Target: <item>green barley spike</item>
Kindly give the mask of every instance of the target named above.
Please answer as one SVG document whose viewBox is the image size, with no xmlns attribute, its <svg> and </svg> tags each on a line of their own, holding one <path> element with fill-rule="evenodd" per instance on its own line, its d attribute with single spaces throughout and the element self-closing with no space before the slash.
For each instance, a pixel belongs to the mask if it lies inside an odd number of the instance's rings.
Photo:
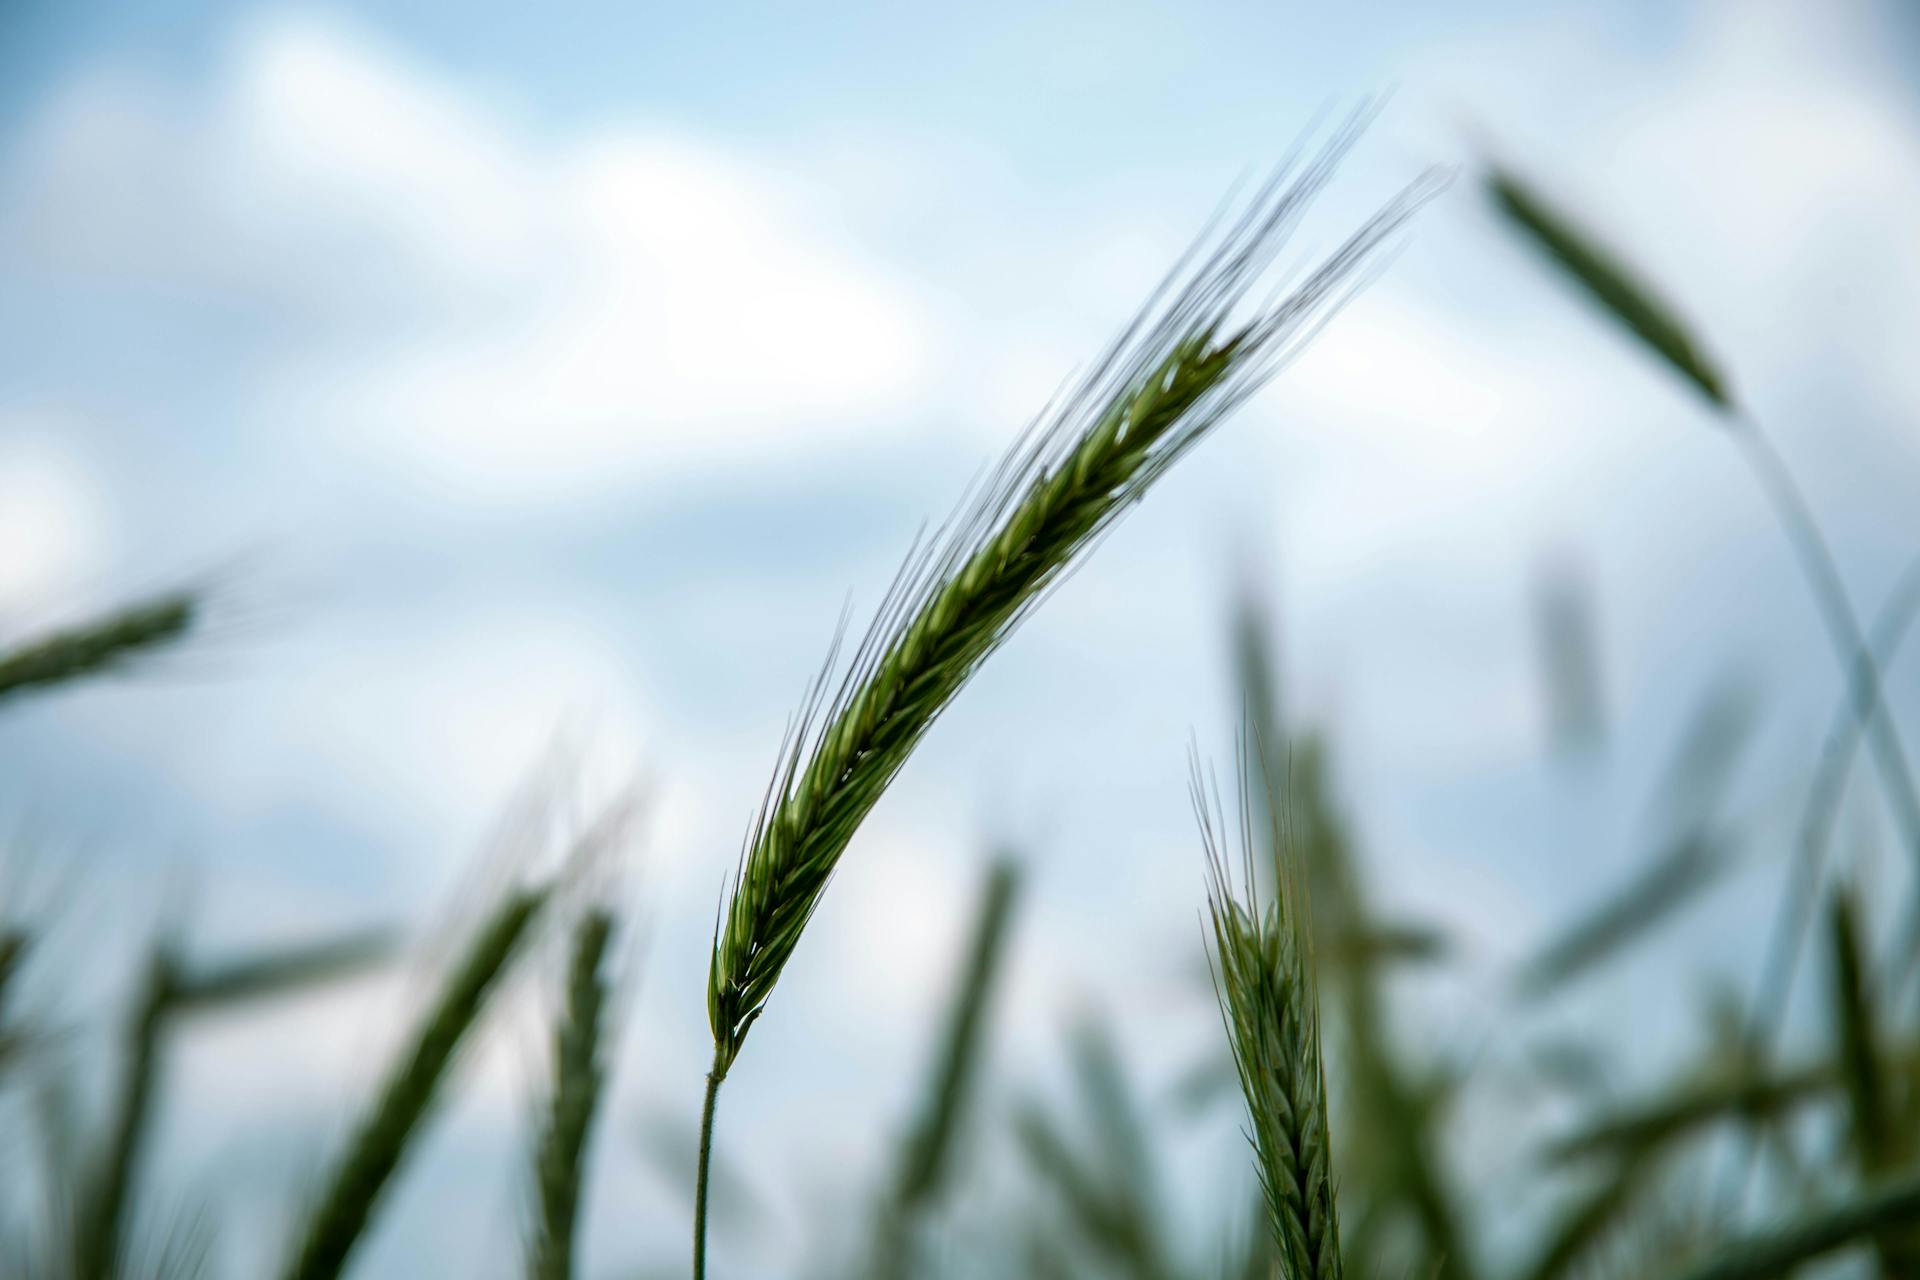
<svg viewBox="0 0 1920 1280">
<path fill-rule="evenodd" d="M 709 1150 L 717 1092 L 777 984 L 852 837 L 934 722 L 981 666 L 1093 542 L 1167 470 L 1272 376 L 1361 281 L 1389 239 L 1447 180 L 1438 170 L 1416 181 L 1279 299 L 1257 306 L 1252 295 L 1308 203 L 1325 186 L 1371 113 L 1362 110 L 1313 155 L 1282 169 L 1240 216 L 1196 249 L 1066 398 L 1043 418 L 938 535 L 912 552 L 841 677 L 823 673 L 791 728 L 716 925 L 708 984 L 708 1013 L 715 1049 L 702 1111 L 702 1151 Z M 705 1177 L 696 1174 L 694 1276 L 705 1276 Z"/>
<path fill-rule="evenodd" d="M 108 1140 L 84 1186 L 74 1245 L 75 1280 L 107 1280 L 122 1270 L 128 1221 L 137 1198 L 136 1190 L 151 1128 L 166 1037 L 177 981 L 177 964 L 171 947 L 164 942 L 155 948 L 126 1032 L 126 1062 Z"/>
<path fill-rule="evenodd" d="M 1612 254 L 1513 174 L 1495 167 L 1486 176 L 1487 189 L 1501 211 L 1547 255 L 1579 283 L 1599 305 L 1692 384 L 1717 408 L 1729 409 L 1733 401 L 1725 377 L 1670 308 Z"/>
<path fill-rule="evenodd" d="M 1357 117 L 1294 175 L 1284 171 L 1197 266 L 1184 268 L 1067 398 L 1007 459 L 943 533 L 911 554 L 842 678 L 832 685 L 824 672 L 796 721 L 748 840 L 716 934 L 708 989 L 717 1072 L 723 1076 L 762 1010 L 853 833 L 941 712 L 1082 551 L 1174 463 L 1262 384 L 1351 290 L 1387 240 L 1446 180 L 1432 172 L 1394 200 L 1281 300 L 1243 318 L 1242 305 L 1309 200 L 1324 187 L 1365 120 Z"/>
<path fill-rule="evenodd" d="M 24 692 L 118 670 L 183 638 L 193 628 L 201 603 L 193 593 L 176 592 L 120 609 L 102 618 L 50 634 L 0 654 L 0 701 Z"/>
<path fill-rule="evenodd" d="M 529 1273 L 531 1280 L 572 1280 L 574 1245 L 589 1140 L 605 1082 L 602 1042 L 609 985 L 604 962 L 614 931 L 614 917 L 603 908 L 588 911 L 577 927 L 568 975 L 566 1009 L 555 1035 L 553 1079 L 546 1117 L 534 1162 L 539 1218 Z"/>
<path fill-rule="evenodd" d="M 1342 1262 L 1317 994 L 1306 909 L 1295 866 L 1283 861 L 1272 902 L 1262 903 L 1254 887 L 1255 846 L 1245 796 L 1240 821 L 1242 871 L 1238 888 L 1228 868 L 1223 815 L 1195 761 L 1193 795 L 1209 869 L 1208 911 L 1217 994 L 1248 1112 L 1249 1132 L 1285 1280 L 1339 1280 Z"/>
</svg>

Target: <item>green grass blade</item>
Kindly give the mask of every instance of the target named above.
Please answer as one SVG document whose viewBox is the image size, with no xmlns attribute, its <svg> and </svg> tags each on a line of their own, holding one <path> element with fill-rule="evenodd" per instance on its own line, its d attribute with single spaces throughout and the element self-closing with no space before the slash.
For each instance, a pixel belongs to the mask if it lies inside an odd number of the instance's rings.
<svg viewBox="0 0 1920 1280">
<path fill-rule="evenodd" d="M 9 999 L 13 982 L 25 961 L 30 944 L 27 930 L 0 927 L 0 1083 L 4 1081 L 14 1063 L 23 1055 L 30 1034 L 8 1017 Z"/>
<path fill-rule="evenodd" d="M 1669 832 L 1698 827 L 1703 820 L 1719 812 L 1745 758 L 1759 721 L 1759 701 L 1750 685 L 1738 677 L 1716 678 L 1688 715 L 1646 807 L 1645 825 L 1648 830 Z"/>
<path fill-rule="evenodd" d="M 1535 574 L 1530 595 L 1540 670 L 1540 683 L 1550 750 L 1561 761 L 1590 758 L 1606 741 L 1606 721 L 1596 613 L 1592 583 L 1578 561 L 1562 559 L 1547 563 Z"/>
<path fill-rule="evenodd" d="M 1692 1138 L 1707 1126 L 1729 1120 L 1774 1118 L 1830 1093 L 1839 1085 L 1839 1071 L 1833 1063 L 1819 1063 L 1759 1078 L 1743 1071 L 1723 1072 L 1716 1078 L 1683 1083 L 1652 1099 L 1592 1119 L 1546 1146 L 1544 1156 L 1550 1165 L 1605 1155 L 1643 1154 Z"/>
<path fill-rule="evenodd" d="M 237 1005 L 286 997 L 310 987 L 346 980 L 389 961 L 396 952 L 396 935 L 388 929 L 361 929 L 321 941 L 268 949 L 255 954 L 210 965 L 195 965 L 180 974 L 175 995 L 176 1008 L 189 1013 L 212 1012 Z"/>
<path fill-rule="evenodd" d="M 1880 1037 L 1854 899 L 1850 893 L 1840 890 L 1831 899 L 1829 930 L 1831 962 L 1831 1006 L 1836 1050 L 1851 1114 L 1850 1140 L 1860 1171 L 1870 1177 L 1886 1172 L 1889 1107 L 1879 1049 Z"/>
<path fill-rule="evenodd" d="M 1726 378 L 1669 306 L 1627 268 L 1616 255 L 1601 247 L 1593 237 L 1511 173 L 1494 167 L 1486 174 L 1486 186 L 1497 207 L 1536 247 L 1580 285 L 1599 306 L 1720 409 L 1730 409 L 1732 401 Z"/>
<path fill-rule="evenodd" d="M 170 948 L 164 943 L 156 947 L 126 1029 L 125 1062 L 108 1138 L 84 1181 L 75 1227 L 73 1272 L 77 1280 L 106 1280 L 122 1269 L 128 1218 L 137 1199 L 136 1188 L 156 1100 L 166 1028 L 171 1014 L 177 968 Z"/>
<path fill-rule="evenodd" d="M 1732 849 L 1709 829 L 1751 737 L 1755 720 L 1753 700 L 1743 685 L 1726 681 L 1715 686 L 1690 715 L 1673 756 L 1665 768 L 1648 808 L 1654 829 L 1676 833 L 1624 885 L 1577 917 L 1519 966 L 1515 981 L 1516 996 L 1525 1001 L 1542 1000 L 1645 939 L 1721 880 L 1734 864 Z"/>
<path fill-rule="evenodd" d="M 342 1274 L 350 1254 L 361 1239 L 389 1183 L 423 1127 L 458 1048 L 481 1015 L 496 984 L 510 964 L 545 901 L 546 892 L 529 890 L 511 893 L 481 927 L 418 1028 L 406 1052 L 392 1070 L 323 1187 L 322 1193 L 301 1229 L 284 1274 L 287 1280 L 333 1280 Z"/>
<path fill-rule="evenodd" d="M 1784 456 L 1758 426 L 1750 421 L 1734 437 L 1748 465 L 1772 507 L 1811 594 L 1875 764 L 1900 839 L 1909 856 L 1920 861 L 1920 791 L 1899 724 L 1887 705 L 1880 663 L 1855 610 L 1831 546 Z M 1908 903 L 1912 919 L 1920 922 L 1920 883 Z"/>
<path fill-rule="evenodd" d="M 539 1217 L 529 1270 L 530 1280 L 572 1280 L 574 1245 L 589 1140 L 604 1085 L 605 1071 L 601 1042 L 609 985 L 603 966 L 614 931 L 614 917 L 603 908 L 587 911 L 576 929 L 568 975 L 566 1009 L 555 1035 L 554 1074 L 545 1122 L 536 1150 L 535 1175 Z"/>
<path fill-rule="evenodd" d="M 1378 1100 L 1387 1134 L 1394 1144 L 1392 1183 L 1420 1228 L 1431 1273 L 1442 1280 L 1473 1280 L 1479 1265 L 1470 1249 L 1469 1225 L 1446 1164 L 1444 1117 L 1459 1084 L 1449 1071 L 1434 1069 L 1410 1079 L 1379 1043 L 1367 1050 L 1366 1060 L 1355 1074 L 1367 1104 Z"/>
<path fill-rule="evenodd" d="M 1442 926 L 1411 920 L 1385 920 L 1372 923 L 1361 930 L 1332 935 L 1325 944 L 1327 952 L 1316 956 L 1316 963 L 1334 971 L 1362 968 L 1384 971 L 1400 968 L 1418 968 L 1444 963 L 1455 952 L 1455 941 Z"/>
<path fill-rule="evenodd" d="M 1069 1038 L 1071 1071 L 1086 1142 L 1074 1142 L 1048 1111 L 1031 1102 L 1020 1107 L 1015 1114 L 1015 1136 L 1031 1170 L 1050 1191 L 1064 1218 L 1074 1251 L 1134 1280 L 1170 1280 L 1174 1275 L 1156 1157 L 1147 1122 L 1138 1105 L 1110 1027 L 1103 1019 L 1090 1016 L 1075 1024 Z"/>
<path fill-rule="evenodd" d="M 1129 1207 L 1129 1216 L 1144 1220 L 1149 1216 L 1148 1207 L 1160 1203 L 1157 1164 L 1147 1119 L 1136 1099 L 1113 1027 L 1103 1018 L 1087 1017 L 1074 1026 L 1070 1040 L 1073 1075 L 1098 1154 L 1099 1164 L 1116 1190 L 1118 1200 Z M 1159 1238 L 1157 1230 L 1149 1238 Z"/>
<path fill-rule="evenodd" d="M 1247 788 L 1252 798 L 1254 839 L 1258 842 L 1254 889 L 1268 896 L 1275 890 L 1283 854 L 1276 836 L 1282 828 L 1282 815 L 1274 807 L 1288 792 L 1287 772 L 1290 743 L 1281 691 L 1277 634 L 1267 601 L 1250 583 L 1243 583 L 1235 598 L 1231 620 L 1232 662 L 1240 704 L 1236 711 L 1245 724 L 1252 745 L 1247 757 L 1248 773 L 1259 775 L 1257 783 Z"/>
<path fill-rule="evenodd" d="M 1515 990 L 1522 1000 L 1538 1002 L 1642 940 L 1721 879 L 1734 860 L 1723 840 L 1697 830 L 1676 840 L 1616 892 L 1563 929 L 1519 969 Z"/>
<path fill-rule="evenodd" d="M 1583 1271 L 1586 1262 L 1606 1238 L 1629 1219 L 1641 1195 L 1650 1189 L 1651 1176 L 1642 1161 L 1632 1158 L 1621 1161 L 1598 1182 L 1585 1189 L 1559 1210 L 1534 1255 L 1518 1271 L 1519 1280 L 1558 1280 Z"/>
<path fill-rule="evenodd" d="M 1702 1265 L 1683 1273 L 1682 1280 L 1774 1280 L 1813 1260 L 1887 1232 L 1920 1224 L 1920 1176 L 1909 1174 L 1839 1204 L 1820 1210 L 1784 1227 L 1761 1233 L 1722 1246 Z"/>
<path fill-rule="evenodd" d="M 1793 866 L 1782 887 L 1771 928 L 1762 972 L 1756 990 L 1748 1035 L 1751 1053 L 1762 1060 L 1771 1053 L 1774 1038 L 1789 1012 L 1797 971 L 1845 794 L 1864 733 L 1852 687 L 1842 693 L 1830 719 L 1817 768 L 1797 828 Z M 1909 565 L 1873 620 L 1870 641 L 1873 659 L 1883 671 L 1892 666 L 1920 614 L 1920 561 L 1918 557 Z"/>
<path fill-rule="evenodd" d="M 24 929 L 0 928 L 0 1012 L 4 1012 L 10 984 L 25 958 L 29 945 L 28 935 Z"/>
<path fill-rule="evenodd" d="M 1857 899 L 1852 892 L 1842 888 L 1833 895 L 1830 908 L 1831 998 L 1835 1050 L 1849 1106 L 1849 1142 L 1863 1182 L 1871 1183 L 1895 1170 L 1911 1141 L 1911 1128 L 1899 1118 L 1899 1103 L 1893 1090 L 1895 1074 L 1885 1056 L 1867 945 L 1861 933 Z M 1913 1232 L 1876 1239 L 1882 1276 L 1893 1278 L 1915 1275 L 1920 1261 Z"/>
<path fill-rule="evenodd" d="M 925 1214 L 946 1184 L 955 1143 L 985 1051 L 991 1001 L 1010 935 L 1010 923 L 1020 881 L 1018 864 L 1004 855 L 991 865 L 978 900 L 963 969 L 948 1004 L 947 1018 L 919 1114 L 905 1141 L 902 1159 L 880 1227 L 876 1274 L 883 1277 L 907 1276 L 914 1220 Z"/>
<path fill-rule="evenodd" d="M 215 1274 L 212 1263 L 215 1241 L 214 1224 L 205 1212 L 189 1210 L 177 1213 L 151 1245 L 152 1261 L 142 1272 L 148 1280 L 201 1280 Z M 129 1269 L 125 1276 L 131 1280 L 136 1273 Z"/>
<path fill-rule="evenodd" d="M 1126 1211 L 1107 1188 L 1095 1161 L 1082 1159 L 1045 1109 L 1031 1104 L 1020 1108 L 1014 1119 L 1015 1135 L 1027 1163 L 1059 1200 L 1079 1241 L 1090 1251 L 1122 1263 L 1135 1275 L 1152 1274 L 1152 1248 L 1142 1243 L 1139 1224 L 1129 1220 Z"/>
<path fill-rule="evenodd" d="M 47 635 L 0 654 L 0 702 L 20 694 L 120 670 L 183 639 L 193 627 L 201 607 L 197 595 L 177 591 L 131 605 L 92 621 Z"/>
<path fill-rule="evenodd" d="M 1168 1265 L 1158 1199 L 1140 1192 L 1142 1177 L 1131 1154 L 1119 1166 L 1112 1160 L 1117 1136 L 1109 1130 L 1114 1117 L 1101 1115 L 1105 1105 L 1086 1098 L 1096 1129 L 1096 1151 L 1082 1154 L 1043 1109 L 1029 1104 L 1015 1115 L 1015 1135 L 1030 1167 L 1052 1191 L 1065 1215 L 1079 1253 L 1092 1256 L 1134 1280 L 1169 1280 L 1172 1274 Z M 1076 1070 L 1084 1094 L 1088 1091 L 1084 1036 L 1076 1053 Z"/>
</svg>

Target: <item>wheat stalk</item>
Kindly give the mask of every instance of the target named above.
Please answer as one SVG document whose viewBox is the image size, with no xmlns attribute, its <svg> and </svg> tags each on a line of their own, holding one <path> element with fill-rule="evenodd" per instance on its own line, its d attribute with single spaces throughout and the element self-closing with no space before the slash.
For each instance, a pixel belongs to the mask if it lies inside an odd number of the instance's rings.
<svg viewBox="0 0 1920 1280">
<path fill-rule="evenodd" d="M 1636 1221 L 1641 1201 L 1657 1187 L 1649 1161 L 1634 1154 L 1618 1160 L 1605 1176 L 1566 1201 L 1557 1210 L 1534 1254 L 1514 1273 L 1518 1280 L 1559 1280 L 1567 1276 L 1608 1274 L 1594 1263 L 1595 1256 Z"/>
<path fill-rule="evenodd" d="M 1256 886 L 1250 800 L 1242 787 L 1239 826 L 1241 871 L 1237 886 L 1226 857 L 1224 812 L 1196 757 L 1192 766 L 1191 791 L 1208 867 L 1208 914 L 1216 990 L 1250 1120 L 1249 1135 L 1285 1280 L 1339 1280 L 1342 1267 L 1318 1007 L 1307 914 L 1298 875 L 1276 831 L 1276 888 L 1271 902 L 1261 902 Z M 1242 779 L 1265 775 L 1241 770 Z"/>
<path fill-rule="evenodd" d="M 1420 178 L 1335 250 L 1290 293 L 1245 315 L 1242 307 L 1310 199 L 1322 189 L 1366 121 L 1359 111 L 1310 157 L 1283 167 L 1225 232 L 1203 237 L 1133 322 L 1058 407 L 1042 417 L 938 536 L 916 544 L 839 681 L 831 684 L 832 656 L 790 729 L 716 927 L 707 994 L 715 1051 L 702 1112 L 703 1172 L 718 1090 L 763 1009 L 853 834 L 933 723 L 982 664 L 1093 540 L 1185 453 L 1271 376 L 1355 286 L 1383 244 L 1447 179 L 1437 170 Z M 705 1172 L 696 1176 L 695 1277 L 704 1276 Z"/>
<path fill-rule="evenodd" d="M 177 960 L 169 943 L 157 944 L 126 1030 L 126 1060 L 109 1137 L 88 1180 L 76 1225 L 73 1268 L 76 1280 L 102 1280 L 119 1272 L 124 1264 L 126 1226 L 143 1155 L 152 1126 L 165 1037 L 177 987 Z"/>
<path fill-rule="evenodd" d="M 577 926 L 568 974 L 566 1009 L 555 1035 L 553 1084 L 546 1121 L 536 1152 L 535 1173 L 540 1218 L 528 1274 L 535 1280 L 569 1280 L 573 1274 L 573 1253 L 586 1151 L 605 1076 L 601 1042 L 609 986 L 603 965 L 614 930 L 614 917 L 604 908 L 589 909 Z"/>
<path fill-rule="evenodd" d="M 383 927 L 355 929 L 333 937 L 270 948 L 220 962 L 185 967 L 177 974 L 172 1003 L 182 1014 L 191 1015 L 292 996 L 311 988 L 351 979 L 388 962 L 397 951 L 395 932 Z"/>
<path fill-rule="evenodd" d="M 429 1112 L 457 1049 L 480 1016 L 496 983 L 511 961 L 548 895 L 544 890 L 520 890 L 509 895 L 482 926 L 417 1031 L 410 1048 L 391 1073 L 333 1173 L 307 1222 L 284 1273 L 288 1280 L 333 1280 L 342 1273 L 349 1255 L 361 1238 L 385 1189 Z"/>
<path fill-rule="evenodd" d="M 1033 1100 L 1020 1106 L 1015 1115 L 1015 1133 L 1029 1166 L 1053 1190 L 1072 1238 L 1086 1251 L 1107 1263 L 1100 1273 L 1124 1275 L 1131 1280 L 1170 1280 L 1180 1272 L 1170 1257 L 1169 1231 L 1147 1116 L 1129 1080 L 1111 1022 L 1095 1013 L 1077 1018 L 1069 1033 L 1069 1062 L 1080 1121 L 1076 1138 L 1050 1110 Z"/>
<path fill-rule="evenodd" d="M 1494 167 L 1486 176 L 1487 187 L 1498 208 L 1585 289 L 1599 305 L 1682 375 L 1716 409 L 1726 411 L 1735 404 L 1726 375 L 1668 304 L 1620 260 L 1514 174 Z"/>
<path fill-rule="evenodd" d="M 1787 1017 L 1799 960 L 1862 734 L 1853 689 L 1845 690 L 1831 718 L 1795 834 L 1793 864 L 1787 884 L 1777 903 L 1754 1001 L 1754 1022 L 1749 1034 L 1754 1045 L 1771 1045 L 1776 1027 Z M 1870 625 L 1869 642 L 1874 662 L 1882 672 L 1891 669 L 1920 613 L 1920 557 L 1910 561 Z M 1899 945 L 1910 946 L 1910 939 L 1902 938 Z"/>
<path fill-rule="evenodd" d="M 1686 1280 L 1768 1280 L 1793 1273 L 1797 1267 L 1827 1254 L 1888 1231 L 1920 1224 L 1920 1174 L 1910 1173 L 1861 1193 L 1857 1197 L 1812 1213 L 1797 1221 L 1729 1243 L 1717 1250 L 1709 1261 L 1685 1273 Z"/>
<path fill-rule="evenodd" d="M 0 927 L 0 1015 L 4 1015 L 6 1009 L 8 990 L 12 979 L 19 970 L 29 948 L 29 936 L 24 929 Z"/>
<path fill-rule="evenodd" d="M 119 669 L 184 637 L 193 626 L 201 610 L 201 601 L 191 592 L 175 592 L 125 607 L 91 622 L 52 633 L 0 655 L 0 698 Z"/>
<path fill-rule="evenodd" d="M 913 1271 L 913 1231 L 916 1221 L 924 1217 L 948 1180 L 963 1114 L 968 1106 L 985 1051 L 991 1002 L 1009 939 L 1012 912 L 1020 881 L 1019 864 L 1005 853 L 993 861 L 978 900 L 964 965 L 948 1003 L 945 1025 L 921 1108 L 904 1142 L 899 1167 L 879 1224 L 873 1271 L 874 1280 L 902 1280 Z"/>
</svg>

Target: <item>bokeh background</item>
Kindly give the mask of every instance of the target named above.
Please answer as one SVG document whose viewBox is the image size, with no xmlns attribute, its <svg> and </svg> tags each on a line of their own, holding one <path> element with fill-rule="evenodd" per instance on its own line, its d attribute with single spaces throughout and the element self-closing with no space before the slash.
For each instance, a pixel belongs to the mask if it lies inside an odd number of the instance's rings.
<svg viewBox="0 0 1920 1280">
<path fill-rule="evenodd" d="M 644 927 L 589 1215 L 588 1259 L 613 1275 L 681 1267 L 687 1195 L 663 1150 L 690 1132 L 708 1052 L 703 983 L 713 910 L 792 711 L 848 607 L 859 625 L 912 539 L 1125 318 L 1234 182 L 1273 163 L 1318 111 L 1388 88 L 1393 98 L 1295 245 L 1302 262 L 1431 162 L 1465 165 L 1468 178 L 1421 217 L 1389 268 L 1275 385 L 1157 489 L 959 700 L 861 833 L 728 1092 L 721 1138 L 759 1206 L 719 1257 L 737 1275 L 786 1273 L 898 1137 L 987 856 L 1017 850 L 1028 875 L 995 1043 L 991 1098 L 1047 1088 L 1068 1022 L 1090 1007 L 1112 1015 L 1145 1088 L 1174 1081 L 1218 1031 L 1197 959 L 1203 876 L 1185 793 L 1187 744 L 1228 757 L 1240 716 L 1231 668 L 1231 601 L 1252 593 L 1277 621 L 1289 715 L 1325 728 L 1379 897 L 1456 939 L 1452 961 L 1402 994 L 1421 1033 L 1451 1045 L 1497 1033 L 1503 968 L 1642 857 L 1642 805 L 1699 698 L 1730 680 L 1752 692 L 1759 729 L 1734 806 L 1770 833 L 1712 905 L 1559 1012 L 1617 1027 L 1648 1076 L 1687 1047 L 1703 983 L 1753 972 L 1791 821 L 1841 684 L 1787 550 L 1733 452 L 1690 393 L 1582 304 L 1500 225 L 1470 175 L 1495 154 L 1588 218 L 1682 304 L 1792 461 L 1868 612 L 1914 553 L 1920 482 L 1920 21 L 1904 3 L 780 5 L 72 4 L 0 2 L 0 622 L 20 633 L 181 577 L 212 576 L 228 618 L 204 643 L 135 680 L 41 699 L 0 721 L 0 820 L 31 859 L 80 876 L 58 981 L 77 1003 L 109 997 L 168 901 L 213 945 L 305 934 L 364 920 L 444 925 L 512 794 L 555 764 L 580 807 L 632 775 L 650 780 L 631 896 Z M 172 1186 L 215 1202 L 233 1257 L 268 1239 L 372 1071 L 406 974 L 195 1030 L 176 1058 L 156 1161 Z M 519 1160 L 544 1030 L 532 1015 L 508 1020 L 388 1210 L 362 1275 L 510 1274 L 525 1193 Z M 1555 750 L 1536 614 L 1541 582 L 1577 582 L 1593 618 L 1602 728 L 1579 750 Z M 1240 1157 L 1229 1117 L 1188 1141 L 1175 1194 L 1205 1206 Z M 1874 873 L 1879 802 L 1863 787 L 1842 839 Z M 1510 1177 L 1489 1115 L 1481 1186 Z M 1888 680 L 1896 712 L 1920 712 L 1910 667 Z"/>
</svg>

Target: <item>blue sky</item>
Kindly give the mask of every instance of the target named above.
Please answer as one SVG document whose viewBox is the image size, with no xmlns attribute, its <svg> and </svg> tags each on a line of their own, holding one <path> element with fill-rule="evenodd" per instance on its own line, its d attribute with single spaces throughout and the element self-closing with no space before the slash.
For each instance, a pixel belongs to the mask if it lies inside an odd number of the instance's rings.
<svg viewBox="0 0 1920 1280">
<path fill-rule="evenodd" d="M 1303 261 L 1431 162 L 1466 164 L 1491 145 L 1586 212 L 1683 302 L 1797 465 L 1869 610 L 1913 553 L 1920 181 L 1907 21 L 1889 4 L 1186 6 L 584 6 L 568 12 L 430 4 L 16 4 L 0 14 L 0 619 L 19 629 L 176 576 L 228 565 L 233 625 L 153 679 L 41 701 L 0 725 L 0 802 L 101 882 L 117 935 L 183 878 L 211 937 L 236 941 L 375 916 L 433 922 L 513 791 L 561 744 L 580 760 L 580 804 L 637 768 L 656 783 L 636 888 L 648 937 L 591 1246 L 603 1266 L 676 1265 L 683 1208 L 627 1140 L 637 1116 L 691 1113 L 706 1052 L 701 984 L 710 911 L 790 711 L 846 604 L 870 606 L 911 538 L 1110 333 L 1235 180 L 1272 162 L 1319 107 L 1392 87 L 1392 103 L 1296 246 Z M 1272 389 L 1158 489 L 968 691 L 864 830 L 727 1097 L 726 1133 L 777 1203 L 755 1270 L 803 1234 L 794 1171 L 846 1170 L 818 1195 L 854 1196 L 906 1107 L 937 988 L 986 849 L 1003 840 L 1028 852 L 1032 879 L 1000 1060 L 1006 1081 L 1045 1078 L 1065 1015 L 1088 1004 L 1116 1010 L 1149 1079 L 1165 1079 L 1214 1026 L 1189 972 L 1202 882 L 1183 791 L 1186 742 L 1230 749 L 1225 607 L 1237 581 L 1258 577 L 1284 619 L 1288 700 L 1334 733 L 1350 800 L 1388 900 L 1456 928 L 1467 959 L 1422 1009 L 1435 1036 L 1468 1036 L 1508 960 L 1637 856 L 1636 807 L 1696 695 L 1727 669 L 1763 687 L 1765 734 L 1741 795 L 1750 822 L 1773 827 L 1807 771 L 1838 684 L 1792 569 L 1736 459 L 1690 399 L 1512 245 L 1466 180 L 1422 218 L 1386 275 Z M 191 1183 L 221 1163 L 261 1170 L 230 1215 L 272 1218 L 350 1098 L 404 993 L 400 982 L 197 1036 L 184 1047 L 165 1162 Z M 369 1258 L 368 1275 L 413 1275 L 426 1255 L 502 1272 L 539 998 L 530 989 Z M 1547 555 L 1578 556 L 1597 585 L 1613 741 L 1603 762 L 1573 778 L 1545 760 L 1525 599 L 1534 570 Z M 1748 973 L 1779 850 L 1762 844 L 1751 874 L 1659 962 Z M 1681 1049 L 1691 990 L 1648 1000 L 1645 973 L 1584 994 L 1575 1014 L 1632 1019 L 1658 1054 Z"/>
</svg>

